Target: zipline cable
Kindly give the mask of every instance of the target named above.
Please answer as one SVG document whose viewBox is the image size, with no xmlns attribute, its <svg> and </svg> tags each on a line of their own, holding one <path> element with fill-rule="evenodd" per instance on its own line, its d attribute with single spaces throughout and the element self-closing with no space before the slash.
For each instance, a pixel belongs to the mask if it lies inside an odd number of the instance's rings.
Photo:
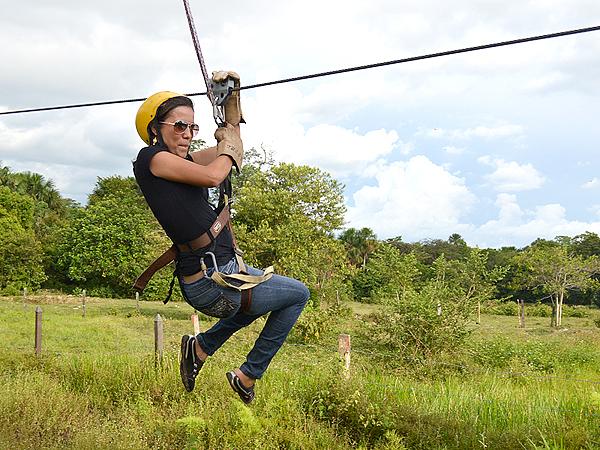
<svg viewBox="0 0 600 450">
<path fill-rule="evenodd" d="M 584 28 L 553 33 L 511 40 L 452 50 L 439 52 L 395 60 L 341 69 L 288 78 L 267 82 L 260 83 L 239 87 L 238 90 L 246 90 L 286 83 L 334 75 L 362 70 L 435 58 L 489 49 L 520 44 L 536 41 L 550 39 L 596 31 L 600 31 L 600 26 L 593 26 Z M 76 104 L 48 107 L 25 109 L 0 112 L 0 115 L 5 115 L 66 109 L 106 105 L 139 102 L 146 100 L 145 96 L 144 98 L 138 98 Z M 189 97 L 194 96 L 207 95 L 207 92 L 184 94 Z"/>
</svg>

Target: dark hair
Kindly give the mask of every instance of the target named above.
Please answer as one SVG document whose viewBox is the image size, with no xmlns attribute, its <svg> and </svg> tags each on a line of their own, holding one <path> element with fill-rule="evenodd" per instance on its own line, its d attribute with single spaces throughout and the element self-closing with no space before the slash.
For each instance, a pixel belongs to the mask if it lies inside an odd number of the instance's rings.
<svg viewBox="0 0 600 450">
<path fill-rule="evenodd" d="M 178 96 L 165 100 L 157 109 L 155 117 L 150 122 L 147 127 L 147 130 L 150 142 L 153 143 L 155 137 L 160 145 L 165 145 L 160 132 L 160 122 L 163 121 L 170 111 L 179 106 L 186 106 L 193 109 L 193 103 L 190 98 L 183 96 Z M 157 130 L 157 134 L 154 133 L 153 128 Z"/>
</svg>

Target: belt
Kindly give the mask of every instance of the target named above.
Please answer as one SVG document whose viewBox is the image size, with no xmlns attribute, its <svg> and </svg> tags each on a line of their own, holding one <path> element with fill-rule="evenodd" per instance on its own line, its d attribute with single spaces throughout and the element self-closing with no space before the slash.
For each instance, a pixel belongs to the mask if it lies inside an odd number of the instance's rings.
<svg viewBox="0 0 600 450">
<path fill-rule="evenodd" d="M 221 231 L 227 226 L 230 216 L 229 207 L 226 205 L 211 226 L 209 230 L 194 240 L 181 244 L 174 244 L 154 261 L 150 265 L 136 280 L 133 286 L 134 289 L 140 292 L 144 290 L 149 281 L 156 272 L 174 260 L 177 256 L 178 251 L 194 251 L 206 247 L 211 244 Z"/>
<path fill-rule="evenodd" d="M 191 241 L 181 244 L 174 244 L 181 252 L 194 251 L 209 246 L 218 235 L 225 227 L 229 220 L 229 208 L 225 207 L 221 212 L 215 221 L 211 226 L 208 231 L 197 238 Z"/>
</svg>

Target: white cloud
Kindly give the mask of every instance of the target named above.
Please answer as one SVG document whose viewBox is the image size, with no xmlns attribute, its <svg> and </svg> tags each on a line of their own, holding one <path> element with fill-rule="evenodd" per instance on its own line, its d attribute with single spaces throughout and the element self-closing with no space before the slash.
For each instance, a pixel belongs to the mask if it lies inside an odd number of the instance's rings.
<svg viewBox="0 0 600 450">
<path fill-rule="evenodd" d="M 596 177 L 593 178 L 593 179 L 584 183 L 581 187 L 584 189 L 592 189 L 597 187 L 600 186 L 600 180 Z"/>
<path fill-rule="evenodd" d="M 479 157 L 478 161 L 483 164 L 495 167 L 495 171 L 484 176 L 484 179 L 491 184 L 496 191 L 505 192 L 514 192 L 537 189 L 541 187 L 545 182 L 545 178 L 530 164 L 520 164 L 514 161 L 508 162 L 501 159 L 492 160 L 489 156 Z"/>
<path fill-rule="evenodd" d="M 549 204 L 536 206 L 529 210 L 523 210 L 518 203 L 515 195 L 505 194 L 498 194 L 496 202 L 498 209 L 498 218 L 486 222 L 482 225 L 468 232 L 467 241 L 476 242 L 481 246 L 486 247 L 514 246 L 523 247 L 538 238 L 552 239 L 557 236 L 562 235 L 574 236 L 588 231 L 600 233 L 600 221 L 592 221 L 588 222 L 572 220 L 568 220 L 566 210 L 561 204 Z"/>
<path fill-rule="evenodd" d="M 490 126 L 477 126 L 472 128 L 462 129 L 445 129 L 437 128 L 426 130 L 420 130 L 419 135 L 423 135 L 431 138 L 455 140 L 468 140 L 474 138 L 495 139 L 520 136 L 524 134 L 524 127 L 520 125 L 508 124 L 500 124 L 502 125 Z"/>
<path fill-rule="evenodd" d="M 367 198 L 371 188 L 396 210 L 408 210 L 416 219 L 390 216 L 405 228 L 395 233 L 392 223 L 377 221 L 390 234 L 412 233 L 415 239 L 477 229 L 475 225 L 464 225 L 465 214 L 480 186 L 467 184 L 489 172 L 487 182 L 504 194 L 543 187 L 543 177 L 534 168 L 545 155 L 566 155 L 545 166 L 544 175 L 551 179 L 558 174 L 577 179 L 575 160 L 596 167 L 600 152 L 584 151 L 600 138 L 592 118 L 599 116 L 600 68 L 600 40 L 589 34 L 327 77 L 244 92 L 242 102 L 248 123 L 242 132 L 246 147 L 265 145 L 274 151 L 276 159 L 314 165 L 331 172 Z M 596 0 L 488 0 L 484 2 L 424 0 L 415 3 L 404 0 L 271 2 L 233 0 L 223 20 L 215 20 L 214 7 L 191 4 L 208 69 L 229 68 L 239 71 L 245 84 L 394 59 L 581 26 L 592 17 L 600 17 L 600 3 Z M 163 88 L 187 93 L 204 90 L 182 7 L 155 0 L 143 2 L 107 0 L 100 2 L 57 0 L 50 2 L 30 2 L 27 11 L 7 5 L 3 10 L 1 34 L 0 60 L 9 61 L 0 71 L 0 110 L 144 96 Z M 0 117 L 0 160 L 18 170 L 35 170 L 55 179 L 64 194 L 84 200 L 99 175 L 131 174 L 130 160 L 141 145 L 132 124 L 138 104 L 117 106 Z M 519 204 L 513 195 L 495 197 L 499 221 L 524 226 L 538 214 L 559 215 L 560 210 Z M 395 166 L 391 161 L 442 147 L 446 155 L 496 154 L 505 159 L 482 158 L 492 169 L 471 164 L 466 158 L 452 158 L 452 170 L 417 156 Z M 196 119 L 206 142 L 214 143 L 211 111 L 206 98 L 195 97 Z M 429 186 L 401 183 L 418 172 L 427 177 Z M 517 144 L 527 145 L 529 165 L 510 161 L 521 158 Z M 472 224 L 486 222 L 482 207 L 467 217 Z M 397 200 L 382 190 L 386 182 L 405 197 Z M 158 16 L 161 24 L 148 33 L 148 24 L 155 23 Z M 489 205 L 495 200 L 481 196 L 480 203 Z M 356 202 L 369 212 L 367 199 Z M 578 201 L 576 189 L 572 191 L 573 204 Z M 574 151 L 564 152 L 565 141 Z M 458 174 L 468 174 L 469 180 L 462 180 Z M 374 186 L 360 186 L 375 179 Z M 493 241 L 494 234 L 480 236 Z"/>
<path fill-rule="evenodd" d="M 376 185 L 363 187 L 353 194 L 354 205 L 349 207 L 347 216 L 348 226 L 357 228 L 366 227 L 372 228 L 380 239 L 401 235 L 408 240 L 417 240 L 427 237 L 445 236 L 465 228 L 461 223 L 461 219 L 475 202 L 475 197 L 466 186 L 464 180 L 453 175 L 424 156 L 416 156 L 405 162 L 396 162 L 381 166 L 376 176 Z"/>
<path fill-rule="evenodd" d="M 600 219 L 600 204 L 596 204 L 591 206 L 588 208 L 588 211 L 594 215 L 595 217 Z"/>
<path fill-rule="evenodd" d="M 466 149 L 457 147 L 450 145 L 449 146 L 445 146 L 442 148 L 447 154 L 452 155 L 460 155 L 464 153 Z"/>
<path fill-rule="evenodd" d="M 348 129 L 341 126 L 325 123 L 319 123 L 313 126 L 305 126 L 305 122 L 314 122 L 313 118 L 321 114 L 318 106 L 314 105 L 312 94 L 304 95 L 296 88 L 289 86 L 274 88 L 278 95 L 264 95 L 257 92 L 256 97 L 250 96 L 244 99 L 244 109 L 252 119 L 251 124 L 244 128 L 243 133 L 245 147 L 256 147 L 263 145 L 272 150 L 277 160 L 317 166 L 337 177 L 347 176 L 351 174 L 363 175 L 366 166 L 389 154 L 398 146 L 401 150 L 412 150 L 412 145 L 401 142 L 396 131 L 379 129 L 362 132 L 356 129 Z"/>
</svg>

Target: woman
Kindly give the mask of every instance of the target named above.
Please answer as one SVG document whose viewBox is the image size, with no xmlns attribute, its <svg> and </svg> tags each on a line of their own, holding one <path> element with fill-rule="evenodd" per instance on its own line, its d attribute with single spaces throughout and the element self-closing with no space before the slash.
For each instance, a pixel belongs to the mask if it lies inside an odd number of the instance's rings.
<svg viewBox="0 0 600 450">
<path fill-rule="evenodd" d="M 243 121 L 239 104 L 239 91 L 235 91 L 225 104 L 226 127 L 218 128 L 215 134 L 218 145 L 198 152 L 189 153 L 189 145 L 200 128 L 194 122 L 193 104 L 189 98 L 172 92 L 160 92 L 148 98 L 141 107 L 136 118 L 136 126 L 141 138 L 149 145 L 140 151 L 134 163 L 134 174 L 147 202 L 158 221 L 177 248 L 176 271 L 184 298 L 193 308 L 221 319 L 210 329 L 197 335 L 183 335 L 181 343 L 180 371 L 183 384 L 189 393 L 194 389 L 196 376 L 208 357 L 213 355 L 231 335 L 263 315 L 270 313 L 263 329 L 243 364 L 226 374 L 231 387 L 246 404 L 253 401 L 255 380 L 260 379 L 270 362 L 281 346 L 302 311 L 309 296 L 308 289 L 299 281 L 276 274 L 252 288 L 251 302 L 242 309 L 242 293 L 237 289 L 221 286 L 209 277 L 216 272 L 224 275 L 239 273 L 239 264 L 234 251 L 234 241 L 229 228 L 219 223 L 217 213 L 208 201 L 208 188 L 217 186 L 224 181 L 234 165 L 240 169 L 243 156 L 243 148 L 238 125 Z M 234 72 L 216 72 L 212 80 L 221 81 L 231 77 L 239 87 L 239 77 Z M 260 276 L 264 272 L 247 266 L 248 275 Z M 210 236 L 209 245 L 201 239 Z"/>
</svg>

